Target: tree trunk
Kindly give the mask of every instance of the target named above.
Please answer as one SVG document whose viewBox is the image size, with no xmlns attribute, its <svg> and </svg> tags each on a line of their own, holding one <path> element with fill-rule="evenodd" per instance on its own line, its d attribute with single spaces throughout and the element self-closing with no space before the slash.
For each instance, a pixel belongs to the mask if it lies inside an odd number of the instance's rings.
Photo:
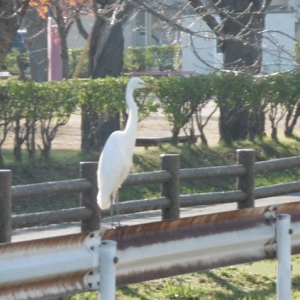
<svg viewBox="0 0 300 300">
<path fill-rule="evenodd" d="M 299 103 L 294 106 L 291 107 L 287 114 L 285 122 L 285 130 L 284 132 L 286 137 L 290 137 L 293 135 L 293 131 L 296 124 L 300 115 L 300 103 Z"/>
<path fill-rule="evenodd" d="M 201 142 L 203 146 L 208 147 L 208 141 L 204 132 L 203 127 L 202 127 L 200 131 L 200 136 Z"/>
<path fill-rule="evenodd" d="M 276 141 L 278 141 L 277 128 L 276 126 L 272 125 L 271 126 L 271 138 Z"/>
<path fill-rule="evenodd" d="M 257 13 L 261 8 L 254 5 L 249 13 L 243 13 L 244 9 L 248 7 L 249 1 L 239 1 L 238 5 L 235 0 L 231 2 L 236 4 L 229 9 L 240 15 L 235 18 L 228 18 L 228 15 L 221 15 L 224 22 L 224 32 L 229 36 L 228 40 L 223 41 L 221 47 L 224 54 L 224 60 L 223 64 L 225 69 L 234 70 L 242 70 L 251 74 L 256 74 L 260 72 L 262 57 L 261 42 L 262 44 L 262 35 L 256 31 L 264 27 L 264 23 L 265 13 Z M 244 105 L 242 100 L 236 99 L 240 104 L 236 106 L 237 110 L 235 111 L 230 107 L 223 107 L 220 111 L 221 115 L 220 119 L 220 133 L 221 137 L 225 142 L 229 142 L 237 140 L 244 139 L 248 136 L 253 140 L 255 135 L 262 136 L 264 131 L 264 123 L 261 117 L 261 110 L 257 109 L 251 116 L 247 109 L 243 109 L 241 115 L 239 112 Z M 226 124 L 227 120 L 227 114 L 236 115 L 235 121 L 230 124 Z M 238 36 L 243 34 L 243 39 Z M 242 10 L 236 10 L 240 6 Z"/>
<path fill-rule="evenodd" d="M 61 39 L 61 49 L 62 67 L 62 74 L 63 78 L 69 78 L 69 56 L 67 42 L 67 37 L 64 35 L 60 35 Z"/>
<path fill-rule="evenodd" d="M 22 146 L 24 142 L 28 140 L 28 137 L 32 128 L 33 124 L 29 120 L 25 119 L 25 121 L 22 115 L 20 115 L 15 118 L 14 123 L 14 149 L 13 153 L 14 155 L 15 161 L 20 162 L 22 161 Z"/>
<path fill-rule="evenodd" d="M 17 162 L 21 162 L 22 160 L 22 152 L 21 148 L 23 141 L 22 137 L 20 136 L 21 128 L 20 121 L 18 120 L 15 121 L 14 134 L 15 134 L 14 139 L 14 150 L 13 152 L 15 161 Z"/>
<path fill-rule="evenodd" d="M 122 70 L 123 66 L 123 58 L 124 42 L 123 31 L 121 22 L 116 23 L 112 28 L 106 21 L 98 17 L 95 22 L 92 34 L 90 49 L 90 71 L 92 78 L 96 78 L 108 76 L 119 76 Z M 102 42 L 105 42 L 105 46 L 103 47 Z"/>
<path fill-rule="evenodd" d="M 248 130 L 248 113 L 247 109 L 245 109 L 243 104 L 240 100 L 236 100 L 235 106 L 230 108 L 227 106 L 220 105 L 220 115 L 219 122 L 220 140 L 221 140 L 228 144 L 232 143 L 233 141 L 245 139 L 247 138 Z"/>
<path fill-rule="evenodd" d="M 28 158 L 30 159 L 34 159 L 35 158 L 36 150 L 36 144 L 35 140 L 36 132 L 36 122 L 29 122 L 27 130 L 29 133 L 26 140 L 26 145 L 28 154 Z"/>
<path fill-rule="evenodd" d="M 26 43 L 29 51 L 30 67 L 31 76 L 32 80 L 38 82 L 47 81 L 47 70 L 48 66 L 47 53 L 47 20 L 40 17 L 37 12 L 36 8 L 31 8 L 27 10 L 25 20 L 25 25 L 27 29 L 27 34 Z"/>
<path fill-rule="evenodd" d="M 261 33 L 265 26 L 264 22 L 265 16 L 265 12 L 272 0 L 257 1 L 239 0 L 228 1 L 222 0 L 216 0 L 210 1 L 207 7 L 207 1 L 193 0 L 189 0 L 197 13 L 201 15 L 203 19 L 216 35 L 222 51 L 224 55 L 223 62 L 223 66 L 225 70 L 243 71 L 252 74 L 260 73 L 262 57 L 262 35 Z M 219 125 L 221 138 L 226 142 L 247 137 L 249 129 L 256 127 L 250 122 L 261 120 L 260 116 L 254 117 L 249 115 L 249 112 L 245 109 L 242 117 L 238 115 L 241 106 L 244 106 L 242 100 L 235 99 L 241 102 L 240 105 L 236 105 L 236 111 L 234 112 L 231 107 L 222 107 L 220 110 L 221 115 Z M 228 115 L 236 115 L 236 121 L 228 123 Z M 214 17 L 214 13 L 220 15 L 221 23 Z M 263 130 L 263 126 L 259 126 L 259 130 Z M 258 132 L 259 135 L 263 135 L 263 132 Z M 251 135 L 256 132 L 252 131 Z"/>
<path fill-rule="evenodd" d="M 2 150 L 0 147 L 0 167 L 3 168 L 5 167 L 3 153 L 2 155 Z"/>
<path fill-rule="evenodd" d="M 0 2 L 0 15 L 1 13 L 0 22 L 0 42 L 1 40 L 0 47 L 0 68 L 1 70 L 6 56 L 10 49 L 13 41 L 18 29 L 22 18 L 28 6 L 29 0 L 19 1 L 4 0 Z M 19 9 L 19 13 L 16 16 L 15 11 Z M 16 3 L 17 7 L 15 9 L 14 6 Z"/>
<path fill-rule="evenodd" d="M 256 104 L 252 110 L 252 112 L 249 117 L 249 122 L 248 135 L 250 140 L 253 141 L 255 137 L 261 138 L 264 136 L 265 132 L 265 114 L 261 104 L 259 103 L 260 104 Z"/>
<path fill-rule="evenodd" d="M 180 128 L 178 128 L 174 127 L 172 130 L 172 134 L 171 143 L 174 145 L 178 145 L 178 140 L 179 142 L 178 138 L 180 130 Z"/>
<path fill-rule="evenodd" d="M 68 78 L 69 76 L 69 72 L 68 68 L 69 62 L 69 58 L 67 40 L 67 33 L 66 25 L 64 21 L 64 16 L 59 4 L 59 2 L 55 2 L 56 17 L 55 20 L 57 24 L 57 27 L 60 39 L 61 47 L 62 68 L 62 74 L 63 78 Z"/>
<path fill-rule="evenodd" d="M 109 19 L 97 17 L 94 24 L 92 32 L 89 54 L 89 72 L 92 78 L 111 76 L 118 76 L 121 74 L 123 67 L 123 52 L 124 48 L 123 25 L 131 14 L 133 7 L 127 4 L 123 11 L 116 14 L 117 17 L 113 24 Z M 82 106 L 82 122 L 81 126 L 82 136 L 82 141 L 81 148 L 87 150 L 93 150 L 100 151 L 104 146 L 106 141 L 112 132 L 120 129 L 120 117 L 118 112 L 107 121 L 100 122 L 104 125 L 94 130 L 93 122 L 99 124 L 99 119 L 101 117 L 94 113 L 93 109 L 94 108 L 87 104 Z M 110 12 L 111 16 L 114 12 Z"/>
<path fill-rule="evenodd" d="M 260 72 L 262 59 L 262 35 L 259 31 L 264 27 L 265 14 L 260 12 L 261 8 L 260 6 L 255 9 L 253 6 L 250 12 L 245 13 L 244 9 L 248 9 L 249 1 L 239 1 L 241 3 L 245 3 L 239 7 L 236 3 L 229 5 L 229 10 L 235 13 L 230 17 L 226 14 L 222 14 L 220 15 L 224 22 L 224 26 L 223 30 L 226 35 L 225 39 L 221 43 L 221 48 L 224 54 L 224 59 L 223 64 L 225 69 L 234 70 L 241 70 L 249 72 L 251 74 L 256 74 Z"/>
<path fill-rule="evenodd" d="M 81 147 L 84 150 L 91 151 L 89 150 L 101 151 L 106 141 L 111 133 L 116 130 L 120 130 L 119 114 L 111 118 L 107 121 L 102 123 L 101 127 L 97 128 L 94 124 L 97 124 L 102 117 L 95 113 L 92 106 L 87 103 L 82 105 L 82 111 L 81 130 L 82 134 Z"/>
<path fill-rule="evenodd" d="M 100 77 L 103 78 L 106 76 L 120 76 L 123 66 L 123 57 L 124 41 L 122 29 L 122 25 L 119 21 L 115 26 L 111 27 L 106 21 L 98 17 L 95 22 L 92 34 L 90 49 L 90 62 L 89 67 L 92 78 L 96 78 Z M 106 141 L 112 132 L 120 129 L 120 118 L 118 112 L 115 116 L 111 116 L 106 122 L 99 122 L 103 124 L 100 128 L 96 128 L 93 125 L 95 119 L 98 123 L 102 116 L 98 116 L 90 105 L 87 104 L 82 106 L 82 124 L 81 128 L 82 132 L 82 149 L 99 151 L 103 148 Z M 105 45 L 103 48 L 103 41 Z"/>
</svg>

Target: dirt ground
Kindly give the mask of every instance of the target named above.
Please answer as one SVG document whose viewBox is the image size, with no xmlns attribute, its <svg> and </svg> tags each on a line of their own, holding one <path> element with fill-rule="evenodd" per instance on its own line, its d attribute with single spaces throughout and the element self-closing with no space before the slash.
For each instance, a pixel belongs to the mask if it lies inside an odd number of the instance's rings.
<svg viewBox="0 0 300 300">
<path fill-rule="evenodd" d="M 81 115 L 79 111 L 72 115 L 67 124 L 59 128 L 58 132 L 52 143 L 52 149 L 66 149 L 81 150 L 81 132 L 80 128 L 81 124 Z M 160 111 L 155 113 L 151 113 L 149 116 L 138 123 L 138 128 L 137 137 L 171 137 L 171 127 L 165 115 Z M 205 132 L 209 142 L 209 145 L 217 144 L 219 139 L 218 128 L 218 119 L 219 113 L 217 110 L 205 128 Z M 13 140 L 14 136 L 13 132 L 9 132 L 8 136 L 3 148 L 11 149 L 13 146 Z M 204 116 L 207 116 L 214 107 L 213 102 L 207 106 L 204 112 Z M 198 134 L 196 123 L 194 121 L 196 132 L 194 133 Z M 184 131 L 181 131 L 180 135 L 185 135 Z M 41 143 L 37 138 L 37 144 Z"/>
<path fill-rule="evenodd" d="M 80 112 L 72 115 L 68 123 L 60 128 L 56 137 L 53 142 L 53 149 L 80 149 L 81 143 L 81 134 L 80 129 L 81 121 L 81 117 Z M 151 113 L 147 118 L 139 122 L 138 127 L 137 137 L 162 137 L 171 136 L 171 127 L 166 117 L 160 111 L 156 113 Z M 216 145 L 219 139 L 218 126 L 218 121 L 219 113 L 220 112 L 216 111 L 212 118 L 208 123 L 206 129 L 205 127 L 205 132 L 209 142 L 209 145 Z M 207 106 L 204 112 L 204 116 L 208 115 L 214 107 L 213 102 Z M 183 130 L 180 134 L 184 134 Z M 198 134 L 198 131 L 195 132 Z"/>
<path fill-rule="evenodd" d="M 80 150 L 81 146 L 81 133 L 80 129 L 81 123 L 81 114 L 79 112 L 73 114 L 67 124 L 59 128 L 57 135 L 53 141 L 52 145 L 52 149 L 67 149 Z M 145 119 L 138 123 L 138 128 L 137 137 L 167 137 L 171 136 L 171 127 L 165 115 L 160 111 L 152 113 Z M 204 130 L 206 137 L 207 137 L 209 146 L 213 146 L 217 144 L 219 140 L 219 131 L 218 126 L 219 110 L 217 110 L 209 121 Z M 215 104 L 211 101 L 203 111 L 203 122 L 214 108 Z M 10 133 L 8 138 L 3 148 L 12 148 L 13 142 L 13 133 Z M 283 121 L 281 121 L 278 133 L 279 137 L 283 137 Z M 266 121 L 266 130 L 268 137 L 270 134 L 270 125 L 267 119 Z M 196 123 L 194 121 L 195 134 L 199 134 Z M 295 127 L 295 131 L 299 130 L 299 124 Z M 182 129 L 180 135 L 184 135 L 185 133 Z"/>
</svg>

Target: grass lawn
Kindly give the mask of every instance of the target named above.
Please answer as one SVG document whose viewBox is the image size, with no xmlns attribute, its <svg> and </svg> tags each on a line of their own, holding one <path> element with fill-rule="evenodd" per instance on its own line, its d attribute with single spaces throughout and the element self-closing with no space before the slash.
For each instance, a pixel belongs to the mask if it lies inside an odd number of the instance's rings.
<svg viewBox="0 0 300 300">
<path fill-rule="evenodd" d="M 150 281 L 137 284 L 128 285 L 117 289 L 116 299 L 123 300 L 151 300 L 156 299 L 160 300 L 175 299 L 181 299 L 190 300 L 194 299 L 209 300 L 276 300 L 276 260 L 266 260 L 264 261 L 245 264 L 201 272 L 177 276 L 169 278 Z M 300 256 L 293 256 L 293 281 L 292 285 L 293 291 L 293 299 L 300 299 Z M 66 300 L 94 300 L 98 299 L 98 292 L 93 292 L 89 293 L 79 294 L 71 297 L 59 298 Z"/>
</svg>

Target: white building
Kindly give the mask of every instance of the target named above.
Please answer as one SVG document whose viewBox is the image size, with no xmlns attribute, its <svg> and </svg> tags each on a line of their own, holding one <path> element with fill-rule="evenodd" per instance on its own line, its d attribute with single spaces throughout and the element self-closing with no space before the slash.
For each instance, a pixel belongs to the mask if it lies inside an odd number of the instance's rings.
<svg viewBox="0 0 300 300">
<path fill-rule="evenodd" d="M 262 72 L 267 73 L 273 73 L 279 71 L 285 71 L 294 69 L 295 65 L 295 44 L 297 20 L 296 16 L 291 10 L 284 12 L 269 12 L 266 16 L 265 22 L 266 26 L 266 31 L 264 35 L 263 42 L 263 49 Z"/>
<path fill-rule="evenodd" d="M 184 34 L 182 40 L 182 71 L 196 71 L 200 73 L 205 74 L 212 72 L 214 68 L 208 67 L 211 66 L 217 68 L 221 68 L 223 61 L 223 55 L 217 45 L 217 40 L 215 35 L 211 31 L 204 21 L 197 16 L 193 15 L 188 15 L 183 18 L 183 25 L 187 27 L 189 23 L 193 25 L 188 28 L 194 32 L 200 32 L 197 36 L 193 38 L 189 34 Z"/>
<path fill-rule="evenodd" d="M 297 1 L 283 1 L 274 1 L 266 15 L 264 36 L 262 45 L 263 49 L 262 68 L 262 72 L 267 73 L 273 73 L 279 71 L 287 71 L 295 68 L 295 39 L 299 40 L 300 34 L 300 28 L 299 24 L 300 10 L 299 0 Z M 197 16 L 186 16 L 183 21 L 185 24 L 193 24 L 190 28 L 191 30 L 204 32 L 202 37 L 197 37 L 191 42 L 189 37 L 186 33 L 182 39 L 183 51 L 182 71 L 197 71 L 201 73 L 208 73 L 213 71 L 208 65 L 218 68 L 222 66 L 223 59 L 223 55 L 217 46 L 217 40 L 204 21 L 197 19 Z M 290 2 L 290 6 L 286 3 Z M 196 55 L 194 52 L 196 49 Z"/>
</svg>

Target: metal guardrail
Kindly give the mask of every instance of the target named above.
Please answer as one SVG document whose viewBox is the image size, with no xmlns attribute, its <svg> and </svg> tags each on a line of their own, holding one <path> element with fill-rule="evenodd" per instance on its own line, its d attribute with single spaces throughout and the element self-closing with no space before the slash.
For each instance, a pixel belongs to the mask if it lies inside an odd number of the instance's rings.
<svg viewBox="0 0 300 300">
<path fill-rule="evenodd" d="M 107 230 L 100 235 L 100 231 L 23 242 L 0 244 L 0 299 L 22 300 L 47 298 L 83 292 L 90 290 L 99 290 L 99 276 L 104 275 L 101 267 L 99 275 L 100 254 L 102 250 L 101 241 L 111 240 L 117 242 L 116 261 L 116 282 L 118 286 L 187 273 L 266 259 L 275 257 L 277 248 L 276 239 L 276 215 L 289 214 L 291 218 L 292 254 L 300 254 L 300 202 L 282 205 L 240 210 L 152 223 Z"/>
<path fill-rule="evenodd" d="M 256 174 L 262 174 L 266 172 L 281 170 L 300 166 L 300 156 L 272 160 L 264 162 L 255 162 L 255 151 L 250 149 L 237 150 L 237 165 L 180 169 L 179 155 L 173 154 L 161 155 L 161 170 L 152 172 L 130 174 L 123 185 L 130 186 L 156 183 L 161 185 L 161 196 L 157 198 L 137 200 L 119 203 L 119 214 L 126 214 L 161 209 L 163 219 L 179 218 L 180 207 L 228 203 L 236 202 L 238 208 L 254 207 L 255 199 L 282 195 L 296 192 L 300 192 L 300 181 L 285 183 L 262 187 L 255 187 L 254 183 Z M 109 216 L 109 211 L 102 211 L 101 215 L 96 200 L 97 190 L 96 175 L 97 163 L 93 162 L 81 163 L 81 170 L 80 179 L 15 186 L 11 186 L 11 170 L 0 170 L 0 191 L 2 198 L 0 202 L 0 219 L 4 221 L 0 225 L 0 242 L 10 241 L 12 229 L 75 221 L 81 221 L 82 231 L 93 231 L 99 229 L 101 217 Z M 45 196 L 73 192 L 81 193 L 81 207 L 56 211 L 52 211 L 22 215 L 12 215 L 11 206 L 11 201 L 17 198 Z M 236 190 L 223 192 L 192 194 L 194 195 L 180 195 L 180 181 L 208 179 L 220 179 L 229 177 L 237 178 Z"/>
</svg>

